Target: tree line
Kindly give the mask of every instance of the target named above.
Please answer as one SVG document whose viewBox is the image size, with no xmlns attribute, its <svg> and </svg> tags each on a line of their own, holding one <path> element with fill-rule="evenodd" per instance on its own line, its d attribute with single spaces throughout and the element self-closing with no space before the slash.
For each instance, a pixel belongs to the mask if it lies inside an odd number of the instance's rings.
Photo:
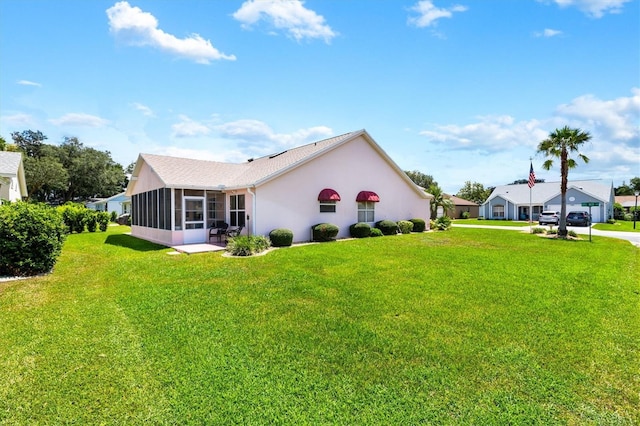
<svg viewBox="0 0 640 426">
<path fill-rule="evenodd" d="M 11 137 L 14 145 L 9 144 L 4 139 L 0 137 L 0 149 L 23 152 L 25 175 L 29 199 L 54 204 L 62 204 L 69 201 L 84 201 L 91 198 L 102 198 L 109 197 L 122 191 L 126 187 L 127 181 L 123 167 L 113 160 L 109 151 L 101 151 L 86 146 L 76 137 L 65 137 L 61 144 L 57 145 L 44 143 L 49 138 L 40 131 L 25 130 L 21 132 L 12 132 Z"/>
</svg>

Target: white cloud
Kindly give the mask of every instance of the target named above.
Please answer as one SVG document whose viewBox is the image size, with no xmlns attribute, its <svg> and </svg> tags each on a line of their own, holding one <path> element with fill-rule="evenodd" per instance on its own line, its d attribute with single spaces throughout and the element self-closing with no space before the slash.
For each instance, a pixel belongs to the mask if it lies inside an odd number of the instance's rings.
<svg viewBox="0 0 640 426">
<path fill-rule="evenodd" d="M 626 142 L 635 141 L 636 145 L 640 136 L 640 88 L 633 88 L 631 97 L 623 97 L 612 100 L 601 100 L 592 95 L 580 96 L 569 103 L 558 106 L 557 113 L 562 116 L 581 121 L 584 127 L 593 129 L 608 139 Z"/>
<path fill-rule="evenodd" d="M 569 7 L 574 6 L 591 17 L 600 18 L 607 13 L 620 13 L 625 3 L 632 1 L 630 0 L 552 0 L 561 7 Z"/>
<path fill-rule="evenodd" d="M 173 125 L 172 124 L 173 136 L 179 138 L 190 137 L 194 137 L 208 135 L 212 130 L 206 125 L 191 119 L 185 115 L 180 115 L 179 117 L 181 121 Z"/>
<path fill-rule="evenodd" d="M 300 129 L 292 133 L 277 133 L 269 126 L 265 123 L 258 120 L 245 119 L 226 123 L 216 126 L 215 128 L 223 138 L 234 139 L 240 141 L 241 145 L 252 150 L 251 154 L 267 154 L 280 149 L 287 148 L 324 138 L 329 137 L 333 134 L 333 130 L 325 126 L 318 126 L 304 129 Z"/>
<path fill-rule="evenodd" d="M 337 35 L 325 21 L 324 17 L 311 10 L 304 7 L 304 2 L 300 0 L 249 0 L 244 2 L 240 8 L 232 16 L 241 23 L 243 28 L 248 28 L 262 20 L 267 22 L 278 30 L 283 30 L 287 32 L 289 36 L 299 41 L 306 38 L 312 39 L 319 38 L 324 39 L 328 44 L 331 39 Z"/>
<path fill-rule="evenodd" d="M 236 56 L 223 54 L 213 47 L 210 41 L 203 39 L 199 34 L 193 34 L 189 37 L 181 39 L 158 28 L 158 22 L 154 16 L 147 12 L 143 12 L 140 8 L 130 6 L 128 2 L 122 1 L 117 3 L 106 11 L 109 19 L 110 32 L 122 37 L 132 45 L 151 46 L 178 56 L 187 58 L 202 64 L 207 64 L 214 60 L 235 60 Z"/>
<path fill-rule="evenodd" d="M 17 126 L 26 126 L 34 124 L 34 120 L 32 116 L 27 114 L 21 113 L 18 113 L 10 115 L 5 115 L 0 117 L 3 124 L 10 127 Z"/>
<path fill-rule="evenodd" d="M 550 37 L 558 36 L 562 34 L 562 31 L 558 30 L 550 29 L 547 28 L 542 31 L 538 32 L 533 33 L 537 37 L 552 38 Z"/>
<path fill-rule="evenodd" d="M 17 84 L 21 85 L 38 87 L 42 87 L 42 84 L 35 82 L 27 80 L 20 80 L 16 82 L 18 83 Z"/>
<path fill-rule="evenodd" d="M 141 112 L 145 116 L 151 117 L 155 117 L 155 115 L 151 108 L 147 106 L 136 102 L 131 105 L 135 108 L 135 109 Z"/>
<path fill-rule="evenodd" d="M 444 18 L 451 18 L 454 12 L 463 12 L 469 9 L 465 6 L 457 5 L 447 8 L 439 8 L 434 5 L 432 1 L 428 0 L 422 0 L 417 3 L 408 10 L 418 13 L 418 16 L 413 16 L 408 18 L 408 23 L 420 28 L 428 27 L 437 24 L 437 20 Z"/>
<path fill-rule="evenodd" d="M 517 122 L 512 116 L 490 116 L 478 117 L 479 121 L 461 126 L 457 125 L 438 125 L 432 129 L 422 131 L 418 134 L 425 136 L 433 143 L 445 145 L 450 149 L 460 149 L 496 152 L 523 145 L 533 147 L 548 134 L 547 130 L 543 129 L 541 122 L 537 120 L 521 121 Z"/>
<path fill-rule="evenodd" d="M 67 126 L 90 127 L 101 127 L 106 126 L 110 122 L 107 120 L 93 115 L 82 113 L 68 113 L 59 118 L 48 120 L 53 124 L 59 126 Z"/>
</svg>

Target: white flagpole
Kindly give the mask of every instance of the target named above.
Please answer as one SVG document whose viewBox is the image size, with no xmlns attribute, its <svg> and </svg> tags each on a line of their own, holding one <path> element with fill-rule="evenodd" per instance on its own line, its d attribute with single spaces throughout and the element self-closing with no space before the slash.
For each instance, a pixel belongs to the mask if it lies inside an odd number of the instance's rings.
<svg viewBox="0 0 640 426">
<path fill-rule="evenodd" d="M 529 185 L 530 190 L 530 194 L 529 213 L 529 225 L 531 234 L 533 232 L 532 227 L 532 214 L 533 216 L 532 207 L 532 187 L 533 186 Z M 532 158 L 530 156 L 530 163 L 532 162 Z"/>
</svg>

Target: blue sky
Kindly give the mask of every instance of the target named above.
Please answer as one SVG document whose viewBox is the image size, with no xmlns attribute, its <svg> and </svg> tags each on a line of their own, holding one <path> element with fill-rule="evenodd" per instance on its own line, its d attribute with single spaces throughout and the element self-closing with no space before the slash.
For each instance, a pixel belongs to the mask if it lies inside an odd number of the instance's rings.
<svg viewBox="0 0 640 426">
<path fill-rule="evenodd" d="M 29 129 L 42 131 L 52 143 L 60 143 L 65 136 L 76 136 L 86 145 L 111 152 L 114 159 L 126 167 L 140 152 L 237 162 L 350 131 L 366 129 L 401 168 L 431 174 L 448 193 L 456 193 L 468 179 L 492 187 L 528 177 L 530 156 L 538 177 L 551 181 L 559 180 L 559 169 L 541 170 L 544 159 L 536 154 L 536 145 L 554 129 L 566 125 L 589 131 L 594 137 L 583 151 L 592 161 L 569 172 L 572 179 L 605 179 L 617 186 L 640 174 L 640 0 L 374 0 L 295 0 L 203 1 L 1 0 L 0 9 L 0 134 L 9 141 L 11 132 Z"/>
</svg>

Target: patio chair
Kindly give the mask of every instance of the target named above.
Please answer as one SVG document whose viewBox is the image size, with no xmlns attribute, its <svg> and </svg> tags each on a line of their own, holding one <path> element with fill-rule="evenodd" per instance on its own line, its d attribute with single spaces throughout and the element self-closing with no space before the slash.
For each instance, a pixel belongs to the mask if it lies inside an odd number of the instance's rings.
<svg viewBox="0 0 640 426">
<path fill-rule="evenodd" d="M 226 236 L 226 232 L 229 226 L 227 223 L 221 222 L 220 223 L 216 223 L 216 227 L 210 228 L 209 233 L 209 242 L 213 236 L 217 238 L 217 242 L 222 242 L 223 235 L 224 236 Z"/>
<path fill-rule="evenodd" d="M 235 227 L 227 229 L 225 233 L 225 242 L 230 238 L 236 237 L 240 235 L 243 229 L 243 226 L 238 226 L 240 227 Z"/>
</svg>

